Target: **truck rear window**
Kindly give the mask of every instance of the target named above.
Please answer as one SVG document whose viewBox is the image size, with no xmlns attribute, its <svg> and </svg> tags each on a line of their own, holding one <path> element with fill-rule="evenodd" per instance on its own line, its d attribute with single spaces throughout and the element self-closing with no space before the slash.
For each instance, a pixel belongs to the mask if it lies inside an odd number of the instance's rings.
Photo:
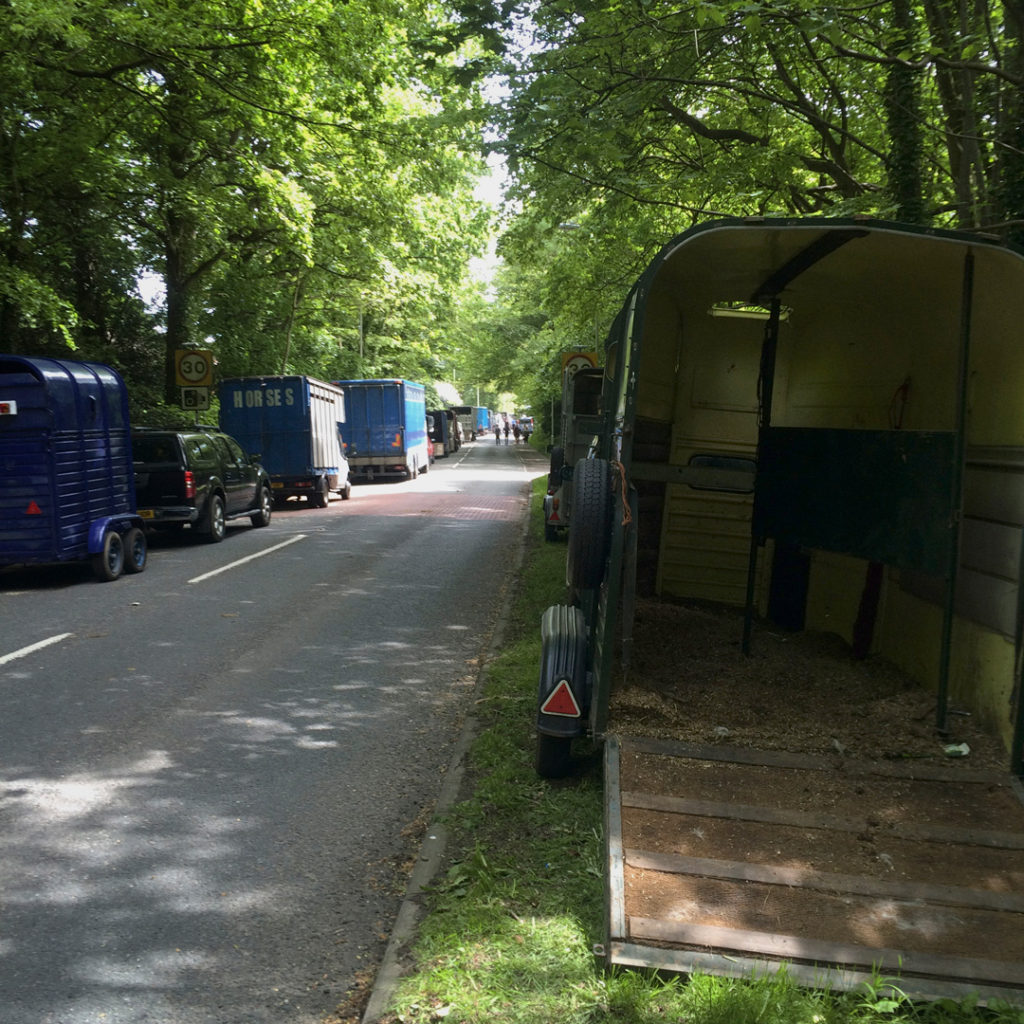
<svg viewBox="0 0 1024 1024">
<path fill-rule="evenodd" d="M 134 461 L 148 464 L 171 463 L 177 465 L 179 461 L 179 454 L 176 439 L 172 437 L 153 437 L 136 435 L 132 439 L 132 449 Z"/>
</svg>

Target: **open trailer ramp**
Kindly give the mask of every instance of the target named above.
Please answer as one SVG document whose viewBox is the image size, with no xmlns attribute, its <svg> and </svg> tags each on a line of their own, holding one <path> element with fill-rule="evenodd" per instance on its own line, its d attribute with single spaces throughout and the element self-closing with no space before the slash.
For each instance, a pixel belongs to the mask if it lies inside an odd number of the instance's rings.
<svg viewBox="0 0 1024 1024">
<path fill-rule="evenodd" d="M 784 969 L 799 982 L 845 990 L 876 977 L 891 979 L 911 998 L 966 997 L 1024 1003 L 1024 790 L 1012 774 L 930 764 L 890 763 L 703 745 L 612 734 L 605 741 L 606 837 L 608 854 L 609 932 L 605 952 L 608 964 L 741 977 Z"/>
</svg>

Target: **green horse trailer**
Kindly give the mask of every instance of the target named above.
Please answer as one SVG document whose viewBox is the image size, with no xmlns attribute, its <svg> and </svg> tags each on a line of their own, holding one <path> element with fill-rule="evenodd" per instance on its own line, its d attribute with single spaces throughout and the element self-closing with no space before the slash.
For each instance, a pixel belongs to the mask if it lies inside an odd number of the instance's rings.
<svg viewBox="0 0 1024 1024">
<path fill-rule="evenodd" d="M 911 996 L 1020 1000 L 1024 991 L 1024 790 L 1022 544 L 1024 513 L 1024 253 L 990 238 L 877 221 L 779 218 L 704 223 L 670 241 L 634 283 L 607 337 L 597 450 L 576 464 L 567 563 L 568 600 L 544 614 L 537 716 L 537 768 L 544 776 L 571 773 L 570 746 L 583 736 L 604 746 L 608 849 L 607 936 L 600 951 L 609 964 L 741 976 L 785 967 L 802 982 L 845 988 L 890 976 Z M 912 689 L 925 717 L 885 725 L 916 728 L 925 752 L 867 753 L 845 739 L 840 727 L 850 695 L 827 667 L 819 671 L 817 704 L 803 696 L 787 663 L 806 637 L 828 638 L 839 664 L 884 666 L 900 695 Z M 994 737 L 999 763 L 976 766 L 966 745 L 948 742 L 965 718 Z M 624 709 L 620 697 L 658 654 L 659 689 L 643 706 Z M 672 735 L 664 725 L 703 703 L 712 709 L 706 733 Z M 760 673 L 742 707 L 726 684 L 742 672 Z M 787 718 L 805 723 L 798 743 L 783 731 Z M 747 726 L 758 721 L 784 723 L 776 736 Z M 707 664 L 713 643 L 725 654 L 711 672 Z"/>
</svg>

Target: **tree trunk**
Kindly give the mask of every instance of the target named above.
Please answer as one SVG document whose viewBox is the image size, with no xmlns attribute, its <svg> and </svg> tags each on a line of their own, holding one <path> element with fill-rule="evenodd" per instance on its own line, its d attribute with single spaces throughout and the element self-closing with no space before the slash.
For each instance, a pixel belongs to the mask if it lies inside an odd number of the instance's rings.
<svg viewBox="0 0 1024 1024">
<path fill-rule="evenodd" d="M 997 219 L 1006 226 L 1004 230 L 1008 240 L 1024 246 L 1024 86 L 1006 84 L 1002 93 L 999 108 L 997 175 L 995 202 Z M 1006 69 L 1017 82 L 1024 82 L 1024 2 L 1004 0 L 1004 58 Z"/>
<path fill-rule="evenodd" d="M 923 150 L 920 73 L 906 63 L 894 63 L 888 72 L 885 97 L 889 150 L 887 160 L 888 186 L 896 205 L 897 220 L 921 225 L 927 222 L 922 178 Z M 909 0 L 893 0 L 894 54 L 913 50 L 918 42 L 915 19 Z"/>
</svg>

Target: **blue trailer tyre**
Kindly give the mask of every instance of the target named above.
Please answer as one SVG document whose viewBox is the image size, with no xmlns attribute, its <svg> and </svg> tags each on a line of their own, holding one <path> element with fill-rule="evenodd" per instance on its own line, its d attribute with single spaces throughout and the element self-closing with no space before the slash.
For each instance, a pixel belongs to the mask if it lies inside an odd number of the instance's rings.
<svg viewBox="0 0 1024 1024">
<path fill-rule="evenodd" d="M 104 536 L 102 550 L 92 556 L 92 565 L 94 573 L 98 579 L 105 582 L 115 580 L 120 577 L 124 569 L 125 557 L 125 550 L 121 535 L 115 529 L 110 529 Z"/>
<path fill-rule="evenodd" d="M 206 540 L 211 543 L 216 543 L 222 541 L 226 534 L 226 524 L 224 504 L 220 495 L 215 494 L 210 497 L 206 516 L 202 531 Z"/>
<path fill-rule="evenodd" d="M 273 499 L 270 490 L 264 486 L 261 491 L 258 511 L 249 517 L 253 526 L 259 528 L 269 526 L 272 517 L 273 507 Z"/>
<path fill-rule="evenodd" d="M 543 778 L 563 778 L 568 775 L 571 768 L 571 738 L 563 737 L 554 737 L 538 733 L 537 740 L 535 767 L 537 774 Z"/>
<path fill-rule="evenodd" d="M 142 572 L 146 567 L 148 556 L 148 546 L 145 533 L 139 527 L 133 527 L 124 535 L 123 544 L 125 552 L 125 572 L 133 574 Z"/>
<path fill-rule="evenodd" d="M 609 551 L 612 517 L 611 469 L 607 459 L 579 459 L 573 472 L 571 517 L 570 521 L 567 560 L 567 583 L 574 591 L 598 588 L 604 580 L 606 559 Z"/>
</svg>

